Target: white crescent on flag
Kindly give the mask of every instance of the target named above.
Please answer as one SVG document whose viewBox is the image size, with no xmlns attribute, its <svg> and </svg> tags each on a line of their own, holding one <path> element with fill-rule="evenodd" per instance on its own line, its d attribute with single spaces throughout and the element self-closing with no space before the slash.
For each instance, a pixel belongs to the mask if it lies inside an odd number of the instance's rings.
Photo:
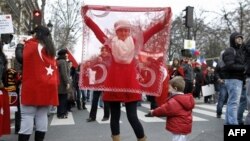
<svg viewBox="0 0 250 141">
<path fill-rule="evenodd" d="M 101 64 L 98 64 L 93 67 L 100 67 L 102 69 L 103 73 L 102 77 L 99 79 L 95 80 L 95 84 L 99 84 L 105 81 L 105 80 L 107 76 L 107 67 L 106 69 L 105 65 Z"/>
<path fill-rule="evenodd" d="M 42 61 L 44 62 L 43 58 L 42 57 L 42 52 L 41 52 L 43 48 L 43 47 L 39 42 L 38 47 L 38 53 Z"/>
<path fill-rule="evenodd" d="M 154 70 L 150 68 L 147 67 L 143 69 L 147 71 L 151 74 L 151 76 L 150 80 L 146 83 L 139 83 L 141 86 L 146 87 L 151 87 L 154 83 L 156 80 L 156 74 Z"/>
</svg>

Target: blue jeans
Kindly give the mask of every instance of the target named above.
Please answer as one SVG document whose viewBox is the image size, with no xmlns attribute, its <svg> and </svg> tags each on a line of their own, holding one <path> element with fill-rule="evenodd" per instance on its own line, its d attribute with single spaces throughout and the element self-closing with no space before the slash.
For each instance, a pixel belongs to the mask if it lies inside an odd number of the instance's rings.
<svg viewBox="0 0 250 141">
<path fill-rule="evenodd" d="M 87 94 L 86 90 L 79 90 L 77 93 L 77 100 L 81 100 L 82 102 L 86 102 L 86 92 Z"/>
<path fill-rule="evenodd" d="M 237 116 L 238 120 L 238 124 L 244 124 L 243 119 L 243 114 L 246 109 L 247 105 L 246 92 L 246 88 L 247 87 L 243 86 L 241 95 L 240 100 L 240 101 L 238 109 L 238 118 Z"/>
<path fill-rule="evenodd" d="M 221 115 L 222 113 L 222 109 L 224 105 L 228 98 L 228 96 L 227 91 L 225 83 L 220 83 L 219 86 L 219 94 L 217 106 L 217 112 L 216 110 L 217 114 L 217 115 Z"/>
<path fill-rule="evenodd" d="M 225 124 L 228 125 L 238 125 L 237 115 L 238 113 L 238 109 L 240 98 L 241 95 L 243 82 L 241 80 L 235 79 L 225 79 L 225 83 L 228 94 L 227 109 L 226 108 Z"/>
<path fill-rule="evenodd" d="M 247 105 L 248 113 L 245 120 L 245 125 L 250 125 L 250 78 L 249 76 L 246 80 L 246 95 L 247 99 L 246 97 L 247 101 Z"/>
</svg>

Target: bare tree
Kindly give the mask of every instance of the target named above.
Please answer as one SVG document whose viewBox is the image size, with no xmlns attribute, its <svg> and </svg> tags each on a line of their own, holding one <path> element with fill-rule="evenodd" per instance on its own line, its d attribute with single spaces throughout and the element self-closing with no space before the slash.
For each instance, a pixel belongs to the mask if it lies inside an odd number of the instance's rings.
<svg viewBox="0 0 250 141">
<path fill-rule="evenodd" d="M 247 0 L 243 0 L 236 5 L 236 7 L 228 10 L 224 7 L 220 12 L 210 11 L 206 11 L 202 9 L 199 12 L 196 7 L 195 11 L 196 11 L 194 18 L 194 25 L 191 30 L 191 34 L 196 43 L 196 49 L 200 51 L 202 56 L 211 60 L 217 59 L 215 58 L 218 57 L 221 50 L 229 46 L 229 37 L 232 32 L 237 31 L 243 34 L 245 39 L 249 39 L 250 33 L 249 34 L 250 27 L 250 23 L 248 22 L 250 19 L 250 2 Z M 171 38 L 169 50 L 169 58 L 174 57 L 174 54 L 180 54 L 180 50 L 183 49 L 183 42 L 186 37 L 187 32 L 183 24 L 182 19 L 183 15 L 182 14 L 173 20 L 172 25 L 171 34 Z M 215 18 L 211 19 L 205 14 L 215 14 Z"/>
<path fill-rule="evenodd" d="M 196 43 L 196 49 L 200 51 L 202 56 L 206 58 L 214 58 L 219 56 L 220 51 L 224 48 L 229 46 L 229 36 L 232 32 L 237 31 L 243 33 L 246 40 L 250 38 L 250 23 L 248 22 L 250 19 L 250 4 L 249 0 L 243 0 L 237 4 L 235 8 L 229 9 L 223 8 L 220 12 L 212 11 L 208 11 L 202 10 L 198 11 L 198 8 L 195 8 L 194 25 L 191 30 L 191 34 Z M 60 48 L 67 47 L 72 49 L 80 35 L 83 37 L 83 42 L 88 38 L 86 33 L 89 32 L 84 28 L 79 27 L 82 23 L 82 18 L 80 12 L 80 8 L 79 0 L 71 0 L 70 2 L 65 0 L 56 0 L 52 7 L 53 9 L 53 15 L 51 19 L 54 24 L 54 39 L 57 47 Z M 184 45 L 184 40 L 187 36 L 187 30 L 183 24 L 183 13 L 176 17 L 173 21 L 171 25 L 170 42 L 168 50 L 168 60 L 172 60 L 173 57 L 180 57 L 181 51 Z M 215 18 L 210 20 L 208 15 L 215 14 Z M 142 27 L 144 27 L 143 23 L 136 23 Z M 154 44 L 154 38 L 158 38 L 154 36 L 151 40 Z M 153 44 L 149 44 L 150 47 Z M 154 17 L 157 19 L 158 17 Z M 80 30 L 80 34 L 78 34 Z"/>
<path fill-rule="evenodd" d="M 187 38 L 187 35 L 185 27 L 183 24 L 182 19 L 182 15 L 179 16 L 175 19 L 174 20 L 172 23 L 170 39 L 170 44 L 168 50 L 168 52 L 169 60 L 173 60 L 173 58 L 178 58 L 180 59 L 181 50 L 184 48 L 184 40 L 186 36 Z"/>
<path fill-rule="evenodd" d="M 41 8 L 42 18 L 42 24 L 44 21 L 44 11 L 46 3 L 46 0 L 42 0 Z"/>
<path fill-rule="evenodd" d="M 52 18 L 51 17 L 53 24 L 54 22 L 54 33 L 53 37 L 54 37 L 55 44 L 58 49 L 67 47 L 68 48 L 73 51 L 74 46 L 80 36 L 81 26 L 82 20 L 80 12 L 81 6 L 80 1 L 78 0 L 70 0 L 72 1 L 64 0 L 57 0 L 52 6 L 53 11 Z"/>
<path fill-rule="evenodd" d="M 233 32 L 237 31 L 245 35 L 246 38 L 249 38 L 249 29 L 250 29 L 249 25 L 250 25 L 248 21 L 250 20 L 250 4 L 249 0 L 243 0 L 238 2 L 234 9 L 226 10 L 226 8 L 223 8 L 220 12 L 216 12 L 222 22 L 220 23 L 222 24 L 218 24 L 219 20 L 217 20 L 217 27 L 221 29 L 219 30 L 222 31 L 229 35 Z M 214 11 L 213 13 L 215 13 Z"/>
</svg>

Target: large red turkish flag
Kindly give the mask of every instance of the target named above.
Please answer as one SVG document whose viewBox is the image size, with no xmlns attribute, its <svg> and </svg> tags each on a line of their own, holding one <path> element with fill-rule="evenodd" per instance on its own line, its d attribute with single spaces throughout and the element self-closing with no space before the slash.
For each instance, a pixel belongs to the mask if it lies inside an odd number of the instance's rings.
<svg viewBox="0 0 250 141">
<path fill-rule="evenodd" d="M 115 92 L 128 93 L 132 94 L 137 93 L 158 96 L 162 95 L 162 82 L 163 74 L 160 68 L 164 67 L 167 57 L 167 51 L 169 42 L 172 12 L 170 7 L 126 7 L 116 6 L 94 5 L 84 5 L 81 11 L 83 20 L 85 25 L 83 31 L 83 46 L 84 52 L 83 56 L 84 60 L 81 65 L 79 84 L 81 89 L 98 90 L 110 92 Z M 108 48 L 110 56 L 108 63 L 102 59 L 101 59 L 105 53 L 98 47 L 104 46 Z M 119 28 L 124 29 L 129 33 L 125 39 L 121 39 L 117 33 Z"/>
<path fill-rule="evenodd" d="M 26 105 L 44 106 L 51 105 L 58 105 L 58 73 L 56 61 L 54 57 L 52 57 L 48 56 L 45 50 L 41 44 L 38 44 L 38 41 L 35 39 L 29 39 L 25 44 L 23 54 L 23 75 L 21 93 L 21 104 Z"/>
</svg>

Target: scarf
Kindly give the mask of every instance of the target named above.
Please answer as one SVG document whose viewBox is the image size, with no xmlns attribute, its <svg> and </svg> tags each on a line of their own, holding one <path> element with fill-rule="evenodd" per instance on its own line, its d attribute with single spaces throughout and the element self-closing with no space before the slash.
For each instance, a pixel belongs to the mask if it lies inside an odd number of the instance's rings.
<svg viewBox="0 0 250 141">
<path fill-rule="evenodd" d="M 112 54 L 116 63 L 126 64 L 130 64 L 134 57 L 135 53 L 135 47 L 134 42 L 132 37 L 130 36 L 124 41 L 120 40 L 116 35 L 112 40 L 111 46 Z"/>
</svg>

